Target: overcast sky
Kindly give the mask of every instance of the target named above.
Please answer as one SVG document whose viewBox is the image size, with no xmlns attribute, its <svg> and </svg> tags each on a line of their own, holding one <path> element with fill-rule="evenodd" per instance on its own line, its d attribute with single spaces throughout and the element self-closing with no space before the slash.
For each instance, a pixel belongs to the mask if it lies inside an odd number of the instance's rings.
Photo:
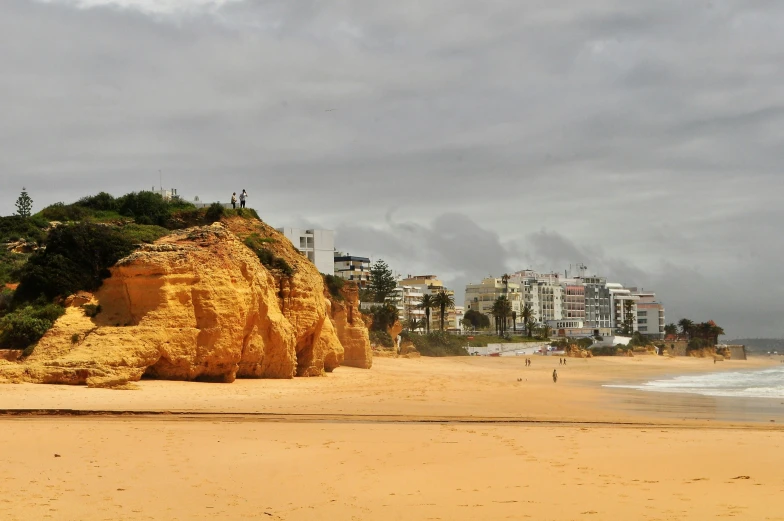
<svg viewBox="0 0 784 521">
<path fill-rule="evenodd" d="M 578 261 L 618 282 L 654 289 L 667 307 L 668 321 L 715 319 L 732 336 L 783 336 L 784 280 L 780 275 L 784 246 L 781 235 L 784 151 L 784 4 L 779 0 L 592 0 L 539 1 L 399 0 L 390 3 L 355 0 L 1 0 L 0 15 L 0 214 L 10 214 L 21 187 L 26 185 L 38 208 L 100 191 L 118 194 L 157 186 L 160 168 L 165 187 L 176 187 L 184 197 L 228 201 L 231 192 L 246 188 L 264 220 L 275 226 L 303 225 L 335 229 L 338 250 L 385 259 L 399 273 L 435 273 L 458 289 L 485 276 L 529 267 L 562 271 Z"/>
</svg>

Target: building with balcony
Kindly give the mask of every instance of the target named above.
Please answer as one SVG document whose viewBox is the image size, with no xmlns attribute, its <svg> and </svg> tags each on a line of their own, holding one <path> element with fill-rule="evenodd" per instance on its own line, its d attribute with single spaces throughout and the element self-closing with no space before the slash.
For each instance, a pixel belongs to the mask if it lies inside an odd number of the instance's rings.
<svg viewBox="0 0 784 521">
<path fill-rule="evenodd" d="M 321 273 L 328 274 L 334 274 L 334 232 L 330 230 L 326 230 L 287 228 L 278 228 L 277 230 L 281 233 L 301 252 L 314 264 Z"/>
<path fill-rule="evenodd" d="M 353 256 L 347 253 L 338 252 L 334 252 L 334 275 L 348 281 L 353 281 L 361 288 L 367 288 L 370 280 L 370 259 L 366 257 Z"/>
<path fill-rule="evenodd" d="M 511 276 L 507 282 L 502 278 L 484 278 L 480 284 L 468 284 L 466 287 L 466 297 L 464 311 L 474 310 L 486 315 L 490 318 L 491 324 L 495 325 L 495 318 L 493 315 L 492 309 L 495 302 L 499 297 L 504 296 L 509 300 L 512 312 L 519 318 L 523 303 L 523 295 L 520 290 L 520 285 L 513 282 Z"/>
<path fill-rule="evenodd" d="M 656 296 L 654 292 L 638 291 L 633 287 L 631 293 L 640 298 L 637 302 L 637 331 L 646 336 L 657 339 L 662 339 L 666 336 L 664 329 L 666 324 L 665 309 L 664 305 L 656 300 Z"/>
</svg>

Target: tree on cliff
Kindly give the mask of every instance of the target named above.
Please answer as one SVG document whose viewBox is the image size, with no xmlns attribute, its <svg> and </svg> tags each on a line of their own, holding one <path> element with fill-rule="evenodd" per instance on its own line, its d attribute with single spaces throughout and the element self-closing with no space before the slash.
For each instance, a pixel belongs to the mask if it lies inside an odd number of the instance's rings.
<svg viewBox="0 0 784 521">
<path fill-rule="evenodd" d="M 27 192 L 24 186 L 20 195 L 15 204 L 17 209 L 17 215 L 23 218 L 29 218 L 32 213 L 32 208 L 33 202 Z"/>
<path fill-rule="evenodd" d="M 434 300 L 435 305 L 439 308 L 440 312 L 440 330 L 444 332 L 444 327 L 445 317 L 447 309 L 454 309 L 455 303 L 454 296 L 446 291 L 442 289 L 435 295 Z"/>
<path fill-rule="evenodd" d="M 370 267 L 370 290 L 372 291 L 375 302 L 384 302 L 397 286 L 397 284 L 389 267 L 381 258 Z"/>
<path fill-rule="evenodd" d="M 373 321 L 371 328 L 377 331 L 385 331 L 385 332 L 399 320 L 399 314 L 398 309 L 393 305 L 389 304 L 385 304 L 380 306 L 374 306 L 370 311 Z"/>
<path fill-rule="evenodd" d="M 428 334 L 430 333 L 431 311 L 432 308 L 436 307 L 436 304 L 434 296 L 430 294 L 426 294 L 421 297 L 420 302 L 417 308 L 424 309 L 425 313 L 426 326 L 426 330 Z"/>
</svg>

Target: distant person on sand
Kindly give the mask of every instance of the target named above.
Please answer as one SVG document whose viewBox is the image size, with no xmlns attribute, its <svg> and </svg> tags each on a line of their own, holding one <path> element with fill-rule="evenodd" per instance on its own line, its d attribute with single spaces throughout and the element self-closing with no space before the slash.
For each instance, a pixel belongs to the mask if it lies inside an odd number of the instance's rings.
<svg viewBox="0 0 784 521">
<path fill-rule="evenodd" d="M 552 377 L 554 383 L 557 383 L 558 376 L 557 371 L 558 370 L 554 369 Z"/>
<path fill-rule="evenodd" d="M 240 206 L 241 208 L 245 208 L 246 204 L 246 200 L 248 196 L 248 195 L 245 189 L 243 189 L 242 192 L 239 197 L 240 201 Z"/>
<path fill-rule="evenodd" d="M 563 365 L 565 366 L 567 362 L 567 360 L 565 357 L 563 360 Z"/>
<path fill-rule="evenodd" d="M 231 202 L 233 209 L 236 209 L 237 197 L 236 192 L 234 192 L 231 197 Z"/>
</svg>

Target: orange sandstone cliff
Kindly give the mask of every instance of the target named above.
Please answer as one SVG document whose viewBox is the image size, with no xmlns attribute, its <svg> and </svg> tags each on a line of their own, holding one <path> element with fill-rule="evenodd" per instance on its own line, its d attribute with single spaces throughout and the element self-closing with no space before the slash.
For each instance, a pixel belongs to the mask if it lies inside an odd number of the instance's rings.
<svg viewBox="0 0 784 521">
<path fill-rule="evenodd" d="M 0 362 L 0 380 L 114 386 L 138 380 L 143 376 L 162 379 L 231 382 L 236 378 L 290 378 L 294 376 L 319 376 L 341 365 L 348 351 L 347 365 L 370 368 L 371 350 L 365 323 L 335 311 L 335 304 L 326 299 L 323 280 L 317 269 L 280 234 L 259 221 L 247 221 L 239 218 L 209 226 L 177 231 L 119 261 L 97 293 L 72 296 L 66 302 L 66 313 L 40 341 L 32 355 L 20 363 Z M 252 233 L 265 237 L 271 250 L 295 270 L 290 278 L 266 269 L 240 239 Z M 91 319 L 81 306 L 87 303 L 101 306 L 101 311 Z M 343 307 L 358 315 L 355 302 L 348 299 Z"/>
</svg>

